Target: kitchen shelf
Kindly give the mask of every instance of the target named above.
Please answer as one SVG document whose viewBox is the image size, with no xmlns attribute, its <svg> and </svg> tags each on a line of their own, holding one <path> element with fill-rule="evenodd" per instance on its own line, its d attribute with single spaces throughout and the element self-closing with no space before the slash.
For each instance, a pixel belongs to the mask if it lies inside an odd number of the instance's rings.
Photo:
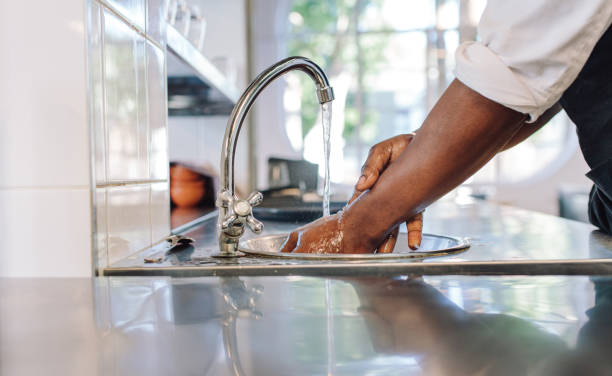
<svg viewBox="0 0 612 376">
<path fill-rule="evenodd" d="M 170 79 L 179 77 L 188 78 L 198 78 L 202 83 L 201 92 L 206 92 L 203 100 L 201 95 L 192 100 L 195 106 L 193 111 L 179 109 L 174 111 L 176 115 L 205 115 L 228 114 L 239 97 L 238 89 L 228 81 L 226 77 L 198 50 L 180 33 L 173 26 L 167 25 L 167 38 L 168 60 L 167 74 Z M 177 94 L 174 100 L 190 102 L 191 97 Z M 169 104 L 172 104 L 173 98 L 169 88 Z M 174 115 L 172 106 L 169 106 L 170 115 Z"/>
</svg>

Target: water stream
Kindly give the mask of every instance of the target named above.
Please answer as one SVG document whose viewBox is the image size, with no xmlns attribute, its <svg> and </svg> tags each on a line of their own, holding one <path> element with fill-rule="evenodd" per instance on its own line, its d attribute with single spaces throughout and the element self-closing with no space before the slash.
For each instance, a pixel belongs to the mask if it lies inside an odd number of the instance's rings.
<svg viewBox="0 0 612 376">
<path fill-rule="evenodd" d="M 331 122 L 332 112 L 331 102 L 321 104 L 322 116 L 322 121 L 324 153 L 324 177 L 323 200 L 323 216 L 330 216 L 330 143 Z"/>
</svg>

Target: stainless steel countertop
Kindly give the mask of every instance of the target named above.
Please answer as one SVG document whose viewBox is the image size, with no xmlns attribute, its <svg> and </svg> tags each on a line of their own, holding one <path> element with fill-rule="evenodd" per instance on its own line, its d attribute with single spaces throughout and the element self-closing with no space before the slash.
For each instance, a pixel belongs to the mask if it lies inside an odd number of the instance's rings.
<svg viewBox="0 0 612 376">
<path fill-rule="evenodd" d="M 612 238 L 598 231 L 591 225 L 531 211 L 479 201 L 463 205 L 446 201 L 433 204 L 425 213 L 425 232 L 436 234 L 471 238 L 472 246 L 466 252 L 454 255 L 420 260 L 403 260 L 367 262 L 344 262 L 285 260 L 245 257 L 230 259 L 216 259 L 209 256 L 218 249 L 215 231 L 216 217 L 185 233 L 196 239 L 195 247 L 168 256 L 165 261 L 157 264 L 146 264 L 144 258 L 160 251 L 155 249 L 141 252 L 120 261 L 105 270 L 104 275 L 169 275 L 180 276 L 225 275 L 339 275 L 389 274 L 407 272 L 436 274 L 612 274 Z M 296 224 L 273 222 L 266 222 L 263 235 L 287 232 L 295 228 Z"/>
<path fill-rule="evenodd" d="M 347 279 L 291 276 L 287 277 L 202 277 L 198 278 L 108 277 L 92 279 L 0 279 L 0 374 L 7 375 L 341 375 L 608 375 L 612 373 L 612 278 L 575 276 L 427 276 L 422 279 L 371 277 Z"/>
</svg>

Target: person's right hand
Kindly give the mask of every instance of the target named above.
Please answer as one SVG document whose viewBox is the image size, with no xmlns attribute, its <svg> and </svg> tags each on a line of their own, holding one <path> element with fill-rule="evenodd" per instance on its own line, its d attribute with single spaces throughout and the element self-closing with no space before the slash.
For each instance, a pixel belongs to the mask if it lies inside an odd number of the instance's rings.
<svg viewBox="0 0 612 376">
<path fill-rule="evenodd" d="M 373 187 L 384 170 L 394 161 L 398 158 L 415 136 L 415 133 L 403 134 L 390 138 L 375 145 L 370 149 L 368 157 L 361 170 L 362 174 L 356 184 L 354 194 L 347 204 L 350 204 L 360 196 L 365 191 Z M 406 222 L 408 233 L 408 245 L 412 250 L 416 250 L 420 245 L 422 238 L 423 216 L 422 211 Z M 397 226 L 378 248 L 377 253 L 389 253 L 393 251 L 399 230 Z"/>
</svg>

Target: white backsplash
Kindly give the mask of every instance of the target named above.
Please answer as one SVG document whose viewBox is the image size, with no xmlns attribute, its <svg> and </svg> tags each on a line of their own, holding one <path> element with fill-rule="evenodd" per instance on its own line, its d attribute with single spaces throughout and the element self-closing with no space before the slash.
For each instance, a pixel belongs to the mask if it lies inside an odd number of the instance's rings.
<svg viewBox="0 0 612 376">
<path fill-rule="evenodd" d="M 166 60 L 163 33 L 165 22 L 159 7 L 164 4 L 161 0 L 98 1 L 92 0 L 90 8 L 89 58 L 91 94 L 94 98 L 91 105 L 92 109 L 102 108 L 102 116 L 92 116 L 91 122 L 94 150 L 94 163 L 96 186 L 95 204 L 96 214 L 96 232 L 95 251 L 98 268 L 104 267 L 156 243 L 170 233 L 169 204 L 168 143 L 166 81 Z"/>
<path fill-rule="evenodd" d="M 91 172 L 88 120 L 86 48 L 86 2 L 81 0 L 68 0 L 57 2 L 0 1 L 0 48 L 3 52 L 0 61 L 0 236 L 2 242 L 1 250 L 0 277 L 61 276 L 91 276 L 92 270 Z"/>
<path fill-rule="evenodd" d="M 34 188 L 0 189 L 0 227 L 2 234 L 0 277 L 67 277 L 83 277 L 92 275 L 92 253 L 90 191 L 89 187 L 61 188 Z"/>
</svg>

